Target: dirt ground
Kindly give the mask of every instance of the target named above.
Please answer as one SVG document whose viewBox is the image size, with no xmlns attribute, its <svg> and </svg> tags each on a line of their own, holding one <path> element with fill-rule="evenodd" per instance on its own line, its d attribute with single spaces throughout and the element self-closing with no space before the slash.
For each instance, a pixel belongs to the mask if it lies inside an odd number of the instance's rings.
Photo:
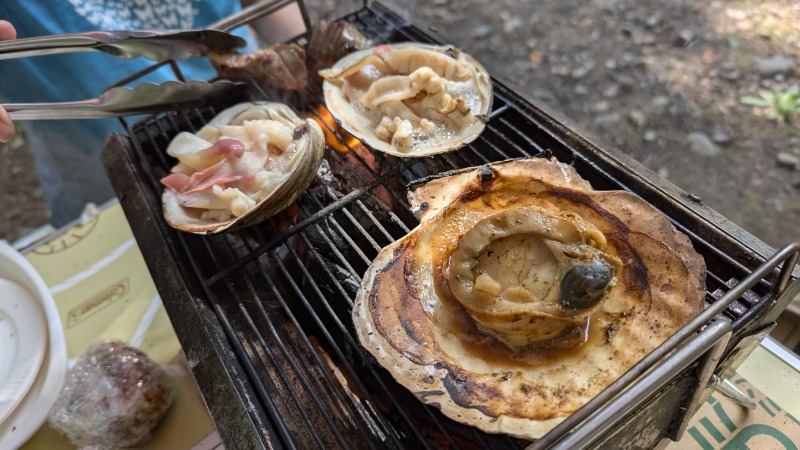
<svg viewBox="0 0 800 450">
<path fill-rule="evenodd" d="M 714 1 L 688 0 L 558 0 L 530 2 L 507 0 L 435 0 L 416 3 L 411 21 L 429 24 L 481 61 L 497 77 L 518 86 L 553 109 L 562 112 L 603 141 L 626 152 L 663 177 L 676 184 L 768 244 L 777 247 L 800 238 L 800 144 L 793 127 L 800 125 L 797 116 L 786 123 L 767 117 L 767 109 L 741 104 L 740 97 L 776 87 L 783 91 L 799 84 L 800 4 L 794 0 L 751 1 L 745 0 Z M 22 139 L 0 147 L 0 237 L 12 241 L 47 221 L 48 213 L 36 181 L 30 153 Z M 324 2 L 308 5 L 333 9 Z"/>
</svg>

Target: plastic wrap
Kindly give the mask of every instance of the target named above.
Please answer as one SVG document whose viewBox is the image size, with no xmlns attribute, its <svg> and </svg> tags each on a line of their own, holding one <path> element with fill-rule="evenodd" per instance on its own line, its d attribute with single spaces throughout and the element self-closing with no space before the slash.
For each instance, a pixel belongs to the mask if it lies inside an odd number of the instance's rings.
<svg viewBox="0 0 800 450">
<path fill-rule="evenodd" d="M 162 418 L 174 399 L 174 392 L 170 381 L 165 372 L 144 353 L 119 341 L 95 343 L 81 356 L 68 376 L 65 385 L 48 418 L 50 424 L 75 445 L 99 448 L 119 448 L 139 445 L 150 439 L 152 430 Z"/>
</svg>

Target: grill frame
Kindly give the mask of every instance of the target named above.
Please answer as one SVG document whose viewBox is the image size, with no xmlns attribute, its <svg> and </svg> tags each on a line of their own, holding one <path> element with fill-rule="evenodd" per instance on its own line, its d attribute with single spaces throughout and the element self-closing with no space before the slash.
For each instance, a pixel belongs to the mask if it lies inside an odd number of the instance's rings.
<svg viewBox="0 0 800 450">
<path fill-rule="evenodd" d="M 134 125 L 123 122 L 131 139 L 118 133 L 110 136 L 103 154 L 104 163 L 226 448 L 303 448 L 307 446 L 374 448 L 416 446 L 435 448 L 442 436 L 459 448 L 469 440 L 482 448 L 524 447 L 521 441 L 487 435 L 454 423 L 430 407 L 424 407 L 375 366 L 360 349 L 348 325 L 353 293 L 352 279 L 331 273 L 331 266 L 317 274 L 297 263 L 305 246 L 315 261 L 332 258 L 356 281 L 380 248 L 410 230 L 414 219 L 407 210 L 382 210 L 376 191 L 387 183 L 406 182 L 430 173 L 424 162 L 372 155 L 392 168 L 382 175 L 369 170 L 363 156 L 352 150 L 346 157 L 328 150 L 327 158 L 350 158 L 373 178 L 341 196 L 330 183 L 319 195 L 306 193 L 295 222 L 284 214 L 266 224 L 224 236 L 202 237 L 183 234 L 168 227 L 161 216 L 159 179 L 172 164 L 161 152 L 177 129 L 197 129 L 215 113 L 211 108 L 164 113 Z M 452 154 L 426 159 L 432 167 L 458 168 L 511 157 L 552 155 L 571 164 L 597 188 L 624 189 L 636 193 L 667 215 L 705 257 L 710 268 L 707 302 L 713 304 L 763 264 L 773 250 L 618 151 L 606 148 L 564 119 L 495 80 L 495 103 L 486 131 L 473 145 Z M 739 343 L 771 324 L 800 290 L 797 271 L 774 269 L 774 265 L 757 278 L 717 318 L 732 321 L 733 336 L 724 348 L 720 372 L 732 369 L 744 354 Z M 706 385 L 694 372 L 699 365 L 695 360 L 663 386 L 645 406 L 617 425 L 622 441 L 648 417 L 663 418 L 664 413 L 649 412 L 672 404 L 683 405 Z M 369 27 L 382 21 L 383 28 L 370 36 L 382 40 L 442 41 L 404 21 L 380 4 L 374 3 L 346 16 L 347 21 Z M 347 244 L 358 249 L 351 260 L 339 252 L 336 240 L 346 240 L 348 223 L 367 241 Z M 293 94 L 286 97 L 252 88 L 246 95 L 284 100 L 291 105 L 309 99 Z M 439 428 L 440 434 L 431 439 L 412 417 L 418 411 Z M 378 411 L 381 401 L 374 396 L 383 389 L 393 402 L 400 418 Z M 364 444 L 338 429 L 341 421 L 360 431 L 370 431 L 372 439 Z M 340 378 L 364 371 L 371 380 L 351 380 L 357 389 L 347 390 Z M 376 224 L 375 237 L 358 222 L 363 213 Z M 338 311 L 329 302 L 315 303 L 314 296 L 326 299 L 328 295 L 339 296 Z M 208 254 L 218 269 L 210 271 L 198 256 Z M 325 358 L 333 358 L 347 367 L 339 374 Z M 295 314 L 296 303 L 313 316 L 310 321 Z M 352 399 L 353 392 L 372 393 L 360 404 Z M 314 274 L 332 278 L 324 287 L 314 281 Z M 334 249 L 323 255 L 312 239 L 326 238 L 319 246 Z M 308 423 L 306 436 L 297 436 L 296 424 Z M 404 199 L 390 189 L 390 200 L 404 206 Z M 328 385 L 316 386 L 312 375 L 320 375 Z M 253 280 L 263 279 L 267 290 L 261 292 Z M 784 267 L 795 267 L 791 257 L 784 257 Z M 280 385 L 297 387 L 282 395 Z M 330 396 L 317 395 L 315 388 L 330 391 Z M 277 308 L 255 300 L 278 301 Z M 329 309 L 314 317 L 316 306 Z M 483 150 L 498 157 L 485 157 Z"/>
</svg>

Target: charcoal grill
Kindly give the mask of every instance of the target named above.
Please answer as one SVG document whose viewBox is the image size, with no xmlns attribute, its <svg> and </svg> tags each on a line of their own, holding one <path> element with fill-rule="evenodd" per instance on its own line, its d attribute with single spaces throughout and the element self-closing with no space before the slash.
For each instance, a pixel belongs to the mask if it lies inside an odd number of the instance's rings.
<svg viewBox="0 0 800 450">
<path fill-rule="evenodd" d="M 605 148 L 574 125 L 494 79 L 494 107 L 484 133 L 473 143 L 454 153 L 417 160 L 388 157 L 353 144 L 333 126 L 327 127 L 339 142 L 327 148 L 324 168 L 300 201 L 265 224 L 222 235 L 204 237 L 177 232 L 166 224 L 161 213 L 159 181 L 174 163 L 163 151 L 177 131 L 196 131 L 220 110 L 245 99 L 283 101 L 301 114 L 322 119 L 326 112 L 318 79 L 304 91 L 289 94 L 264 90 L 252 83 L 236 97 L 207 107 L 165 112 L 131 125 L 123 119 L 127 134 L 111 134 L 103 154 L 104 163 L 226 448 L 582 448 L 650 448 L 666 438 L 678 439 L 691 415 L 713 387 L 733 371 L 774 325 L 776 319 L 800 289 L 796 264 L 800 246 L 792 244 L 777 252 L 618 151 Z M 403 186 L 414 180 L 441 172 L 510 158 L 551 156 L 570 164 L 597 189 L 623 189 L 637 194 L 665 214 L 706 259 L 708 281 L 705 312 L 554 430 L 535 443 L 489 434 L 451 421 L 434 408 L 425 406 L 399 385 L 361 349 L 349 316 L 361 276 L 382 247 L 407 234 L 418 222 L 409 211 Z M 377 1 L 342 17 L 377 42 L 412 41 L 437 43 L 442 39 L 407 22 Z M 311 34 L 298 36 L 295 42 L 306 46 Z M 254 13 L 241 17 L 239 23 L 256 18 Z"/>
</svg>

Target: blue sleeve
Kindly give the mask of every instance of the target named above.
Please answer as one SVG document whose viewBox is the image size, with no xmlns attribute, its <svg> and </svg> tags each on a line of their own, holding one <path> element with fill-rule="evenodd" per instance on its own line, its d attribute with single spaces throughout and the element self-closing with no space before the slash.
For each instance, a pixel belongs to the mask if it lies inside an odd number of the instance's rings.
<svg viewBox="0 0 800 450">
<path fill-rule="evenodd" d="M 239 1 L 195 0 L 58 0 L 3 0 L 0 4 L 0 18 L 10 21 L 17 30 L 18 38 L 99 30 L 138 30 L 197 29 L 205 27 L 239 10 Z M 154 63 L 143 58 L 125 60 L 100 52 L 89 52 L 35 57 L 0 61 L 0 97 L 6 102 L 34 102 L 80 100 L 97 97 L 109 86 Z M 205 58 L 193 58 L 178 63 L 186 78 L 208 80 L 217 74 Z M 175 78 L 168 69 L 147 77 L 147 81 L 159 82 Z M 243 35 L 244 29 L 237 33 Z"/>
</svg>

